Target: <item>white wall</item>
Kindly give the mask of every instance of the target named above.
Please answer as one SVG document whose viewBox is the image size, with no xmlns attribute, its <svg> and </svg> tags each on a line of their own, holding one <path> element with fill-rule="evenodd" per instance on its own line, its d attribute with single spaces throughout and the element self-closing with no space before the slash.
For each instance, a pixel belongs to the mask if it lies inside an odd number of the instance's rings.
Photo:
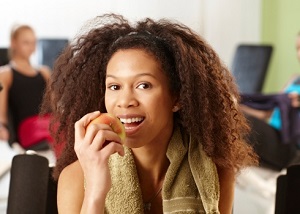
<svg viewBox="0 0 300 214">
<path fill-rule="evenodd" d="M 167 17 L 174 18 L 186 23 L 197 30 L 199 30 L 201 15 L 199 12 L 201 5 L 199 0 L 190 0 L 188 5 L 186 1 L 176 0 L 165 1 L 157 0 L 72 0 L 50 0 L 46 1 L 42 0 L 2 0 L 0 12 L 0 27 L 0 45 L 8 45 L 8 34 L 12 24 L 17 23 L 27 23 L 35 27 L 38 37 L 73 37 L 86 20 L 101 14 L 108 12 L 120 13 L 130 20 L 134 20 L 143 17 L 149 17 L 156 18 Z"/>
<path fill-rule="evenodd" d="M 229 64 L 236 44 L 242 41 L 258 42 L 260 33 L 260 0 L 176 0 L 50 0 L 46 1 L 42 0 L 1 0 L 0 13 L 0 47 L 8 46 L 9 42 L 9 33 L 13 24 L 29 24 L 35 29 L 36 33 L 39 38 L 61 38 L 59 37 L 73 38 L 85 21 L 98 15 L 108 12 L 120 13 L 130 20 L 136 20 L 145 17 L 150 17 L 155 19 L 162 18 L 168 18 L 175 19 L 189 26 L 207 39 L 217 51 L 225 63 Z"/>
<path fill-rule="evenodd" d="M 203 15 L 204 19 L 203 32 L 204 36 L 217 52 L 226 64 L 230 66 L 236 46 L 240 43 L 259 43 L 261 35 L 261 0 L 206 0 L 204 3 L 204 8 Z"/>
</svg>

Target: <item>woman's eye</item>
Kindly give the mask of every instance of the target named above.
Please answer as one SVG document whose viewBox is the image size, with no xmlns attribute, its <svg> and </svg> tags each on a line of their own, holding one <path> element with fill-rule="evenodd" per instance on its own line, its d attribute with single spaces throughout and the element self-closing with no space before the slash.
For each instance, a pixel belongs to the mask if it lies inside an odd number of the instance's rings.
<svg viewBox="0 0 300 214">
<path fill-rule="evenodd" d="M 139 84 L 137 88 L 142 89 L 147 89 L 151 88 L 151 85 L 148 83 L 143 83 Z"/>
<path fill-rule="evenodd" d="M 120 88 L 120 86 L 116 85 L 111 85 L 107 87 L 111 90 L 119 90 Z"/>
</svg>

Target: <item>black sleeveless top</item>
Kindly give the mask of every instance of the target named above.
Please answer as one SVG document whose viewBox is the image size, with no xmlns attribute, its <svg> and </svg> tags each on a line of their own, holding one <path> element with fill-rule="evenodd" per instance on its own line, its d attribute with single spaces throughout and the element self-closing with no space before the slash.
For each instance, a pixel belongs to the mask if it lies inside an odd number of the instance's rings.
<svg viewBox="0 0 300 214">
<path fill-rule="evenodd" d="M 16 131 L 19 125 L 25 118 L 39 114 L 40 107 L 42 100 L 44 91 L 46 86 L 46 82 L 43 77 L 39 71 L 36 76 L 27 76 L 22 74 L 13 68 L 11 68 L 12 72 L 12 83 L 9 92 L 9 108 L 11 112 L 13 119 L 14 127 Z"/>
</svg>

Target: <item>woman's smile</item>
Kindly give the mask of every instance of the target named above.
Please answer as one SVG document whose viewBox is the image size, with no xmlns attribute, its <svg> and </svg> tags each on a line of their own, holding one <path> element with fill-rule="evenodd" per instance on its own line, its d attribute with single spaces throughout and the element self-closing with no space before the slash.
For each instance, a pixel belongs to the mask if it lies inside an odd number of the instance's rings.
<svg viewBox="0 0 300 214">
<path fill-rule="evenodd" d="M 125 128 L 126 136 L 134 135 L 139 129 L 140 128 L 142 124 L 145 119 L 146 118 L 142 116 L 128 115 L 124 115 L 122 116 L 118 116 L 120 120 L 124 126 Z"/>
</svg>

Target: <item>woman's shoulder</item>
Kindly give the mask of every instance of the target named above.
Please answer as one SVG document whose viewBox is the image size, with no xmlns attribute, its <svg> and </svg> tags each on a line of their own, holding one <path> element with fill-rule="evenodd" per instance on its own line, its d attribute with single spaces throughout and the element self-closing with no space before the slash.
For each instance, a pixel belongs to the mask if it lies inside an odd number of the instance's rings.
<svg viewBox="0 0 300 214">
<path fill-rule="evenodd" d="M 297 74 L 293 74 L 289 79 L 288 82 L 293 82 L 299 80 L 300 76 L 300 74 L 299 73 L 295 73 Z"/>
<path fill-rule="evenodd" d="M 43 66 L 45 65 L 38 67 L 37 70 L 39 70 L 44 78 L 44 79 L 48 80 L 50 77 L 51 73 L 51 69 L 47 66 Z"/>
<path fill-rule="evenodd" d="M 76 161 L 71 164 L 65 167 L 62 171 L 59 176 L 58 183 L 58 192 L 60 195 L 71 194 L 75 195 L 79 194 L 84 191 L 84 178 L 82 169 L 80 164 L 79 161 Z M 71 191 L 66 191 L 66 190 L 70 190 Z M 78 193 L 76 194 L 73 193 Z"/>
<path fill-rule="evenodd" d="M 292 84 L 298 81 L 299 81 L 300 77 L 300 75 L 298 74 L 293 74 L 285 84 L 282 90 L 284 91 L 284 90 Z"/>
<path fill-rule="evenodd" d="M 81 205 L 83 200 L 84 194 L 84 179 L 83 172 L 80 165 L 79 161 L 75 161 L 75 162 L 71 164 L 64 168 L 59 177 L 58 183 L 57 194 L 58 209 L 62 211 L 66 211 L 68 213 L 79 213 Z"/>
<path fill-rule="evenodd" d="M 11 67 L 8 65 L 4 65 L 6 66 L 0 66 L 0 78 L 2 85 L 10 85 L 10 84 L 12 80 L 12 76 Z"/>
<path fill-rule="evenodd" d="M 72 189 L 75 191 L 79 191 L 84 190 L 84 178 L 82 169 L 80 164 L 79 161 L 76 161 L 71 164 L 65 167 L 59 175 L 58 184 L 59 189 Z"/>
<path fill-rule="evenodd" d="M 82 181 L 83 179 L 83 172 L 80 164 L 78 160 L 77 160 L 64 168 L 61 173 L 59 177 L 60 182 L 62 179 L 63 181 L 68 180 L 74 181 L 74 176 L 78 178 L 79 180 L 82 176 Z M 77 180 L 76 178 L 75 180 Z"/>
<path fill-rule="evenodd" d="M 5 66 L 0 66 L 0 75 L 6 75 L 10 73 L 11 73 L 11 67 L 8 65 L 3 65 Z"/>
</svg>

